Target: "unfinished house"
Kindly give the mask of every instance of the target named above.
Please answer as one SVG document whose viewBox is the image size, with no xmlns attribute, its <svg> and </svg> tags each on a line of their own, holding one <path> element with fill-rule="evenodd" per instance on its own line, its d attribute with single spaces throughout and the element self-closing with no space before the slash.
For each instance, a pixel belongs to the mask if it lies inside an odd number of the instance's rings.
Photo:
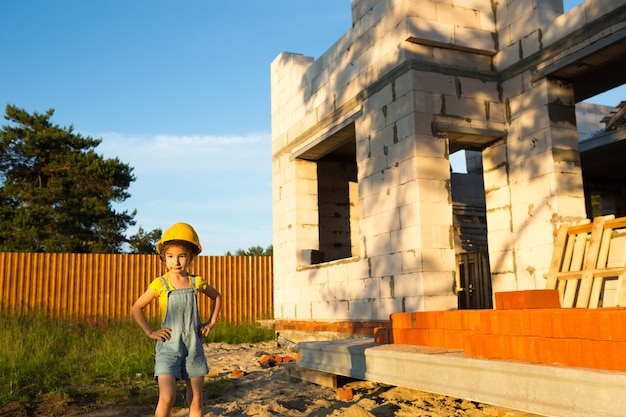
<svg viewBox="0 0 626 417">
<path fill-rule="evenodd" d="M 309 331 L 349 334 L 366 333 L 396 312 L 491 308 L 494 292 L 543 288 L 552 252 L 554 230 L 562 223 L 592 217 L 591 206 L 620 215 L 617 207 L 623 204 L 624 163 L 609 169 L 598 158 L 624 159 L 622 135 L 592 136 L 579 143 L 576 103 L 625 83 L 626 74 L 626 0 L 590 0 L 564 14 L 562 0 L 352 0 L 352 27 L 318 59 L 295 53 L 281 53 L 271 64 L 273 177 L 274 307 L 277 329 L 301 331 L 296 341 Z M 465 155 L 466 174 L 452 173 L 450 155 Z M 619 109 L 596 118 L 620 119 Z"/>
</svg>

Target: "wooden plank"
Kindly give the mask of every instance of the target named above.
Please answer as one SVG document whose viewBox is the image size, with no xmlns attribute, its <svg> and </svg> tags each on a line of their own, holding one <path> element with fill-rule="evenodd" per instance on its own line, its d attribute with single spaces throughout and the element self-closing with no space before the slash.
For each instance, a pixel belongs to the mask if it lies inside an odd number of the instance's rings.
<svg viewBox="0 0 626 417">
<path fill-rule="evenodd" d="M 592 225 L 589 219 L 584 219 L 574 225 L 569 225 L 568 230 L 569 234 L 572 235 L 577 235 L 581 233 L 589 233 L 591 229 Z"/>
<path fill-rule="evenodd" d="M 625 217 L 621 217 L 608 220 L 607 221 L 605 225 L 606 228 L 616 229 L 625 228 L 626 226 L 626 215 Z"/>
<path fill-rule="evenodd" d="M 621 254 L 620 264 L 623 265 L 623 269 L 618 275 L 617 273 L 618 280 L 615 297 L 615 305 L 619 307 L 626 307 L 626 251 L 623 250 Z"/>
<path fill-rule="evenodd" d="M 567 244 L 564 256 L 563 257 L 561 269 L 563 271 L 570 271 L 576 239 L 576 234 L 572 235 L 570 232 L 570 228 L 568 228 Z M 566 283 L 567 282 L 559 281 L 556 288 L 558 289 L 561 302 L 563 301 L 565 293 Z"/>
<path fill-rule="evenodd" d="M 608 267 L 606 268 L 593 270 L 594 277 L 599 277 L 603 278 L 610 277 L 615 277 L 619 276 L 622 272 L 626 270 L 626 267 Z M 563 280 L 580 279 L 583 271 L 569 271 L 567 272 L 560 272 L 556 274 L 558 280 Z"/>
<path fill-rule="evenodd" d="M 288 375 L 292 378 L 312 383 L 326 387 L 335 389 L 338 387 L 337 380 L 337 375 L 330 373 L 309 369 L 296 366 L 290 366 L 292 367 L 287 367 Z"/>
<path fill-rule="evenodd" d="M 625 274 L 621 274 L 618 278 L 618 283 L 616 293 L 616 306 L 621 307 L 626 307 L 626 291 Z"/>
<path fill-rule="evenodd" d="M 588 308 L 594 276 L 593 273 L 597 266 L 597 263 L 600 256 L 599 253 L 601 247 L 602 239 L 604 235 L 604 225 L 607 218 L 613 218 L 610 216 L 603 216 L 597 217 L 594 220 L 584 261 L 583 269 L 583 273 L 579 287 L 576 302 L 575 304 L 577 308 Z M 607 252 L 606 256 L 608 256 L 608 246 L 604 246 Z"/>
<path fill-rule="evenodd" d="M 614 229 L 626 229 L 626 217 L 615 218 L 612 214 L 601 217 L 597 217 L 593 223 L 579 224 L 567 227 L 563 225 L 555 231 L 555 239 L 554 250 L 550 265 L 549 272 L 545 274 L 546 280 L 546 289 L 558 288 L 561 299 L 561 306 L 566 308 L 571 307 L 595 308 L 599 307 L 604 289 L 604 280 L 608 277 L 618 277 L 615 305 L 626 306 L 626 250 L 623 255 L 624 259 L 618 262 L 619 267 L 609 267 L 608 262 L 614 236 Z M 567 234 L 562 230 L 566 228 Z"/>
<path fill-rule="evenodd" d="M 582 232 L 575 236 L 574 250 L 570 267 L 570 271 L 580 271 L 582 267 L 585 251 L 587 244 L 587 232 Z M 569 308 L 573 307 L 578 287 L 578 280 L 565 280 L 565 289 L 563 295 L 561 306 L 564 308 Z"/>
<path fill-rule="evenodd" d="M 593 282 L 590 299 L 588 304 L 588 308 L 597 308 L 599 305 L 599 301 L 601 297 L 603 281 L 604 281 L 604 277 L 597 272 L 606 269 L 611 238 L 614 229 L 605 227 L 602 237 L 602 241 L 596 266 L 596 270 L 594 273 Z"/>
<path fill-rule="evenodd" d="M 553 254 L 547 276 L 546 289 L 555 289 L 557 285 L 557 274 L 560 270 L 562 262 L 568 235 L 568 226 L 565 224 L 561 224 L 555 237 Z"/>
</svg>

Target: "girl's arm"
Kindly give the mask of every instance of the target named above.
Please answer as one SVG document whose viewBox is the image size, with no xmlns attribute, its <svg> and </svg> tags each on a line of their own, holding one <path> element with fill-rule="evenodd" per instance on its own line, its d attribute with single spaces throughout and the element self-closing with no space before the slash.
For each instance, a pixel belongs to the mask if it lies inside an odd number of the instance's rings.
<svg viewBox="0 0 626 417">
<path fill-rule="evenodd" d="M 171 328 L 163 328 L 156 330 L 153 329 L 147 319 L 143 310 L 150 302 L 156 298 L 154 292 L 150 289 L 148 289 L 136 300 L 132 307 L 132 315 L 147 336 L 152 339 L 157 340 L 165 341 L 170 339 Z"/>
<path fill-rule="evenodd" d="M 200 333 L 205 336 L 209 334 L 211 329 L 215 326 L 217 319 L 221 309 L 222 301 L 222 297 L 220 293 L 213 287 L 207 284 L 207 285 L 202 292 L 212 300 L 211 307 L 211 312 L 209 321 L 200 326 Z"/>
</svg>

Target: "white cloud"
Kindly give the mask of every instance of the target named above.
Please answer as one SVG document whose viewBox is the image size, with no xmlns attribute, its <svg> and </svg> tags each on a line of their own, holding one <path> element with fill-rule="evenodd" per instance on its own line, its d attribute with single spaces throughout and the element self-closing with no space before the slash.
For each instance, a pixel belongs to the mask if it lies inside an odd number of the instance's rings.
<svg viewBox="0 0 626 417">
<path fill-rule="evenodd" d="M 182 136 L 163 135 L 145 136 L 129 136 L 117 133 L 105 133 L 99 136 L 103 139 L 97 150 L 108 157 L 118 156 L 123 162 L 127 162 L 138 170 L 144 170 L 148 172 L 161 171 L 164 165 L 168 166 L 168 171 L 179 169 L 184 171 L 200 169 L 204 171 L 222 170 L 245 172 L 255 172 L 260 169 L 264 169 L 271 165 L 271 139 L 270 134 L 252 134 L 245 136 L 214 136 L 204 135 Z"/>
<path fill-rule="evenodd" d="M 137 226 L 128 231 L 132 235 L 140 225 L 146 230 L 158 228 L 164 229 L 174 222 L 183 221 L 190 223 L 197 229 L 206 255 L 222 255 L 226 252 L 257 245 L 266 246 L 271 244 L 271 141 L 270 134 L 252 134 L 245 136 L 214 136 L 204 135 L 182 136 L 163 135 L 145 136 L 105 133 L 97 136 L 103 139 L 96 151 L 107 158 L 117 158 L 133 167 L 136 180 L 129 189 L 131 197 L 116 209 L 132 211 L 137 208 Z"/>
</svg>

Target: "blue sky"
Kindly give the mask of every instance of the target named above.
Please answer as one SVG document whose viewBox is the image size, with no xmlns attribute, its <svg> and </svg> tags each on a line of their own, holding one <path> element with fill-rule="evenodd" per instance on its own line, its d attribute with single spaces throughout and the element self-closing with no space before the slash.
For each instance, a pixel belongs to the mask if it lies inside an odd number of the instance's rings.
<svg viewBox="0 0 626 417">
<path fill-rule="evenodd" d="M 95 151 L 109 158 L 116 157 L 133 167 L 136 178 L 129 190 L 131 197 L 118 210 L 137 209 L 136 222 L 145 229 L 164 228 L 177 221 L 189 222 L 199 232 L 205 255 L 220 255 L 258 245 L 265 247 L 272 243 L 271 178 L 270 64 L 282 50 L 318 57 L 351 27 L 350 0 L 250 0 L 244 1 L 174 0 L 0 0 L 0 38 L 3 60 L 0 70 L 0 112 L 8 102 L 31 112 L 56 109 L 51 122 L 64 126 L 73 125 L 76 133 L 104 140 Z"/>
<path fill-rule="evenodd" d="M 13 104 L 30 112 L 56 109 L 51 122 L 64 126 L 73 125 L 75 132 L 104 140 L 96 151 L 108 158 L 116 157 L 133 167 L 136 178 L 129 190 L 131 196 L 118 210 L 137 210 L 137 226 L 128 230 L 133 234 L 139 225 L 147 230 L 166 227 L 175 222 L 184 221 L 193 225 L 199 233 L 205 255 L 222 255 L 227 252 L 258 245 L 265 247 L 272 243 L 271 191 L 270 64 L 281 51 L 296 52 L 317 58 L 351 27 L 350 0 L 256 0 L 226 1 L 192 0 L 0 0 L 0 38 L 3 60 L 0 66 L 0 112 L 4 115 L 5 104 Z M 593 102 L 615 106 L 622 97 L 610 96 Z M 568 10 L 581 1 L 565 1 Z"/>
</svg>

